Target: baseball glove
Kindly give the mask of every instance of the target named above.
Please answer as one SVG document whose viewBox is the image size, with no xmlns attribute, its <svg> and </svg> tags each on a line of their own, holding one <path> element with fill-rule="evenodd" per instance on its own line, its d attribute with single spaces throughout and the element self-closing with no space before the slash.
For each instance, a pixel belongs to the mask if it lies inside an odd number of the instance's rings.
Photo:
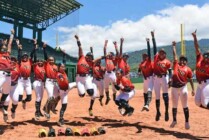
<svg viewBox="0 0 209 140">
<path fill-rule="evenodd" d="M 38 136 L 41 137 L 46 137 L 47 136 L 47 132 L 44 128 L 40 128 L 42 129 L 39 129 L 39 133 Z"/>
<path fill-rule="evenodd" d="M 50 128 L 48 133 L 48 137 L 55 137 L 56 136 L 55 129 L 51 128 Z"/>
<path fill-rule="evenodd" d="M 107 131 L 103 128 L 105 127 L 99 127 L 98 130 L 99 134 L 105 134 L 106 132 Z"/>
<path fill-rule="evenodd" d="M 92 129 L 91 127 L 90 134 L 93 136 L 98 135 L 99 134 L 98 130 L 94 127 Z"/>
<path fill-rule="evenodd" d="M 90 133 L 88 128 L 84 128 L 81 132 L 81 135 L 84 136 L 90 136 Z"/>
<path fill-rule="evenodd" d="M 71 128 L 67 128 L 66 127 L 65 136 L 73 136 L 73 130 Z"/>
</svg>

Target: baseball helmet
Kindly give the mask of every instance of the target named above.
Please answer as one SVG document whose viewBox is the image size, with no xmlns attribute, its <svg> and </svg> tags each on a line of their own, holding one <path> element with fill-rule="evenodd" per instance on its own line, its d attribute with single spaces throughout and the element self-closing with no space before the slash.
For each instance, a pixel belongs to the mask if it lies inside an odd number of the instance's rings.
<svg viewBox="0 0 209 140">
<path fill-rule="evenodd" d="M 103 128 L 105 127 L 99 127 L 98 130 L 99 134 L 105 134 L 106 132 L 107 131 Z"/>
<path fill-rule="evenodd" d="M 39 129 L 38 136 L 41 137 L 46 137 L 47 136 L 47 132 L 44 128 L 40 128 L 42 129 Z"/>
<path fill-rule="evenodd" d="M 183 60 L 182 59 L 186 61 L 188 61 L 187 57 L 183 55 L 182 54 L 179 58 L 179 60 Z"/>
<path fill-rule="evenodd" d="M 90 52 L 89 52 L 85 55 L 87 56 L 91 56 L 92 58 L 93 54 Z"/>
<path fill-rule="evenodd" d="M 123 56 L 124 57 L 129 57 L 129 54 L 128 53 L 124 53 Z"/>
<path fill-rule="evenodd" d="M 65 130 L 61 128 L 59 129 L 58 130 L 58 136 L 64 136 L 65 134 Z"/>
<path fill-rule="evenodd" d="M 91 128 L 90 132 L 92 136 L 98 135 L 99 134 L 98 130 L 94 127 L 92 128 Z"/>
<path fill-rule="evenodd" d="M 55 129 L 54 128 L 50 128 L 48 133 L 48 137 L 55 137 L 56 136 Z"/>
<path fill-rule="evenodd" d="M 119 73 L 123 74 L 123 70 L 119 68 L 119 70 L 118 68 L 116 72 L 121 72 Z"/>
<path fill-rule="evenodd" d="M 73 136 L 73 130 L 70 128 L 66 128 L 65 132 L 65 136 Z"/>
<path fill-rule="evenodd" d="M 80 136 L 81 134 L 80 130 L 78 128 L 74 128 L 73 130 L 74 136 Z"/>
<path fill-rule="evenodd" d="M 84 136 L 90 136 L 90 133 L 88 128 L 84 128 L 81 132 L 81 135 Z"/>
<path fill-rule="evenodd" d="M 17 58 L 13 56 L 11 56 L 10 60 L 11 58 L 11 61 L 17 62 Z"/>
<path fill-rule="evenodd" d="M 28 55 L 25 51 L 25 53 L 23 53 L 22 57 L 28 57 Z"/>
<path fill-rule="evenodd" d="M 110 52 L 110 53 L 113 57 L 115 55 L 114 52 Z"/>
<path fill-rule="evenodd" d="M 162 48 L 159 50 L 159 53 L 162 52 L 166 54 L 165 50 Z"/>
</svg>

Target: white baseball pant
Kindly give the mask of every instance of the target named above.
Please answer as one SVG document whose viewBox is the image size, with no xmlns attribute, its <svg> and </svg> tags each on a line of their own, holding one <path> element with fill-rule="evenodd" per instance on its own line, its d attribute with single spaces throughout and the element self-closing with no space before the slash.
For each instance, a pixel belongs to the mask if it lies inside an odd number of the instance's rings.
<svg viewBox="0 0 209 140">
<path fill-rule="evenodd" d="M 36 96 L 36 101 L 39 102 L 42 100 L 44 91 L 44 82 L 40 80 L 35 80 L 33 83 L 33 88 L 35 92 Z"/>
<path fill-rule="evenodd" d="M 116 82 L 116 75 L 114 71 L 113 71 L 110 73 L 109 74 L 106 70 L 104 77 L 104 85 L 106 93 L 108 90 L 109 92 L 109 85 L 111 84 L 112 85 L 112 89 L 113 93 L 116 93 L 116 90 L 113 83 Z"/>
<path fill-rule="evenodd" d="M 23 95 L 24 89 L 26 91 L 26 95 L 31 95 L 32 93 L 32 89 L 30 77 L 29 78 L 25 80 L 21 77 L 18 79 L 18 85 L 17 86 L 19 93 L 19 95 Z"/>
<path fill-rule="evenodd" d="M 153 76 L 150 76 L 145 79 L 144 80 L 143 88 L 144 92 L 144 93 L 148 93 L 146 92 L 151 91 L 152 92 L 154 84 Z"/>
<path fill-rule="evenodd" d="M 117 102 L 118 101 L 121 99 L 126 100 L 124 101 L 129 101 L 135 94 L 135 90 L 131 90 L 130 92 L 122 92 L 121 90 L 120 94 L 116 97 Z"/>
<path fill-rule="evenodd" d="M 161 95 L 160 93 L 161 89 L 162 86 L 162 89 L 163 93 L 168 93 L 168 75 L 164 76 L 160 77 L 162 78 L 155 76 L 154 77 L 154 89 L 156 97 L 155 96 L 156 100 L 159 100 Z"/>
<path fill-rule="evenodd" d="M 100 96 L 104 96 L 104 80 L 103 79 L 99 80 L 93 79 L 93 83 L 97 86 L 97 88 L 99 91 Z"/>
<path fill-rule="evenodd" d="M 2 71 L 0 71 L 0 88 L 2 89 L 2 93 L 5 94 L 9 94 L 10 93 L 11 81 L 11 76 L 7 76 L 6 72 Z"/>
<path fill-rule="evenodd" d="M 46 78 L 45 86 L 48 96 L 48 98 L 50 98 L 54 96 L 55 94 L 56 93 L 57 93 L 59 89 L 58 90 L 58 86 L 56 82 L 54 82 L 54 79 L 52 79 Z"/>
<path fill-rule="evenodd" d="M 172 87 L 171 92 L 171 96 L 172 100 L 173 108 L 177 108 L 178 106 L 178 101 L 180 96 L 182 106 L 183 108 L 187 108 L 188 106 L 188 89 L 186 84 L 185 86 L 184 86 L 180 88 L 176 88 Z"/>
<path fill-rule="evenodd" d="M 4 103 L 5 106 L 8 106 L 11 99 L 12 99 L 12 104 L 17 105 L 18 104 L 19 96 L 19 92 L 17 86 L 17 84 L 13 86 L 11 86 L 11 90 L 10 91 L 9 96 L 7 96 L 7 98 L 5 102 Z"/>
<path fill-rule="evenodd" d="M 202 106 L 207 108 L 207 104 L 209 103 L 209 80 L 206 80 L 206 82 L 203 82 L 199 84 L 198 85 L 196 92 L 195 99 L 195 104 L 198 106 L 202 105 Z"/>
</svg>

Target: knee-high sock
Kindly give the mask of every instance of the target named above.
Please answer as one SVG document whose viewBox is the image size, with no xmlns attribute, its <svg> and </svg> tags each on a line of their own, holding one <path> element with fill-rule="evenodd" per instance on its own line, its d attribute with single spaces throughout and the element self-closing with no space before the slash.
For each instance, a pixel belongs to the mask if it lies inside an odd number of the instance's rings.
<svg viewBox="0 0 209 140">
<path fill-rule="evenodd" d="M 160 99 L 156 100 L 156 108 L 157 112 L 160 112 L 160 100 L 158 100 Z"/>
<path fill-rule="evenodd" d="M 177 108 L 172 108 L 173 120 L 174 121 L 178 121 L 176 120 L 177 112 Z"/>
<path fill-rule="evenodd" d="M 167 113 L 168 112 L 169 104 L 169 98 L 168 93 L 163 93 L 163 97 L 165 106 L 165 112 Z"/>
<path fill-rule="evenodd" d="M 92 110 L 93 106 L 95 100 L 93 99 L 90 100 L 90 105 L 89 110 Z"/>
<path fill-rule="evenodd" d="M 16 111 L 17 105 L 12 104 L 11 112 L 12 111 L 14 113 Z"/>
<path fill-rule="evenodd" d="M 188 122 L 189 120 L 189 111 L 188 107 L 183 109 L 185 117 L 185 122 Z"/>
<path fill-rule="evenodd" d="M 62 106 L 60 112 L 60 119 L 63 119 L 65 111 L 67 107 L 67 104 L 62 104 Z"/>
</svg>

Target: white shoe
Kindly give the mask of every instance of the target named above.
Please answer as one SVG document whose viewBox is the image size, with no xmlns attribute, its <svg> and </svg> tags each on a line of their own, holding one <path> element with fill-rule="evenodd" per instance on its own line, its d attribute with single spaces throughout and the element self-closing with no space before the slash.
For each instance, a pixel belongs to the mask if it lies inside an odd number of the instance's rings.
<svg viewBox="0 0 209 140">
<path fill-rule="evenodd" d="M 8 115 L 6 114 L 4 114 L 3 117 L 5 123 L 9 122 L 8 121 Z"/>
<path fill-rule="evenodd" d="M 185 129 L 188 129 L 186 130 L 190 129 L 190 127 L 189 122 L 186 122 L 185 125 Z"/>
<path fill-rule="evenodd" d="M 12 112 L 11 117 L 13 119 L 15 119 L 15 112 Z"/>
<path fill-rule="evenodd" d="M 143 106 L 143 107 L 141 111 L 145 111 L 143 110 L 149 111 L 149 107 L 150 106 L 147 105 Z"/>
<path fill-rule="evenodd" d="M 170 128 L 174 128 L 177 123 L 176 121 L 173 121 L 170 126 Z"/>
<path fill-rule="evenodd" d="M 125 113 L 125 109 L 124 108 L 120 108 L 120 106 L 118 109 L 120 114 L 123 115 Z"/>
<path fill-rule="evenodd" d="M 6 110 L 3 108 L 1 109 L 3 114 L 8 114 L 7 110 Z"/>
</svg>

